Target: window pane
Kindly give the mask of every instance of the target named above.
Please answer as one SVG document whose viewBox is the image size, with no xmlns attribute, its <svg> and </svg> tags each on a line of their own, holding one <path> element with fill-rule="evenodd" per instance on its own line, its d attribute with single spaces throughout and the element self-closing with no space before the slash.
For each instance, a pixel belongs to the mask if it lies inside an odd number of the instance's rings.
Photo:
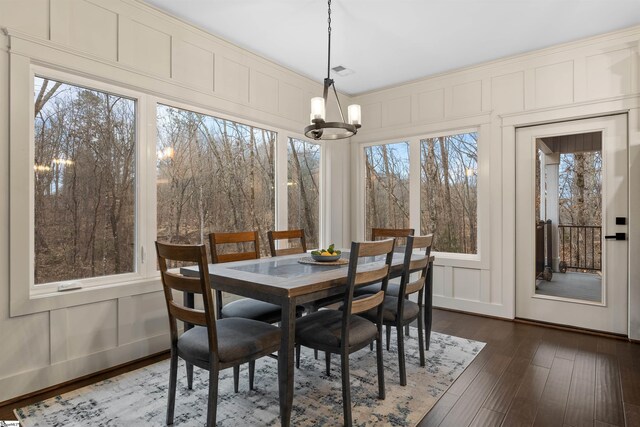
<svg viewBox="0 0 640 427">
<path fill-rule="evenodd" d="M 206 115 L 167 106 L 159 105 L 157 112 L 158 130 L 157 153 L 157 240 L 178 243 L 208 243 L 208 233 L 213 232 L 232 232 L 257 230 L 261 238 L 261 251 L 264 256 L 269 253 L 266 231 L 274 229 L 275 206 L 274 177 L 274 150 L 277 133 L 266 130 Z"/>
<path fill-rule="evenodd" d="M 296 139 L 289 138 L 288 153 L 288 229 L 304 228 L 305 232 L 306 243 L 308 248 L 319 248 L 319 193 L 320 149 L 319 145 Z"/>
<path fill-rule="evenodd" d="M 421 235 L 434 233 L 434 250 L 445 252 L 477 254 L 477 133 L 466 133 L 451 136 L 423 139 L 421 145 Z"/>
<path fill-rule="evenodd" d="M 369 239 L 371 228 L 409 228 L 409 144 L 405 142 L 365 147 L 366 163 L 365 179 L 366 183 L 366 235 Z"/>
<path fill-rule="evenodd" d="M 121 96 L 37 77 L 34 79 L 35 149 L 34 233 L 35 263 L 35 284 L 125 273 L 135 271 L 135 168 L 136 156 L 135 101 Z"/>
</svg>

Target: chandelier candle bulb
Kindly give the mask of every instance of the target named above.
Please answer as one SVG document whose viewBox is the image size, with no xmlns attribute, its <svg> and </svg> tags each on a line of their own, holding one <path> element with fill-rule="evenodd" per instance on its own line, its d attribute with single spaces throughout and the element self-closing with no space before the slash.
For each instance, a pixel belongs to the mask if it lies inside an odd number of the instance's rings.
<svg viewBox="0 0 640 427">
<path fill-rule="evenodd" d="M 323 97 L 315 97 L 311 99 L 311 120 L 318 119 L 325 120 L 325 101 Z"/>
<path fill-rule="evenodd" d="M 361 109 L 360 105 L 356 104 L 353 104 L 348 106 L 348 120 L 349 124 L 356 125 L 361 125 Z"/>
</svg>

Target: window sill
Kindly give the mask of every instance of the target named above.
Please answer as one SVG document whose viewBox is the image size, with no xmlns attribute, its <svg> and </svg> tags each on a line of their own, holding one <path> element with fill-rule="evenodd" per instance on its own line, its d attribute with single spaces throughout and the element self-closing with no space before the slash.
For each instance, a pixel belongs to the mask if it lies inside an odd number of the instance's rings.
<svg viewBox="0 0 640 427">
<path fill-rule="evenodd" d="M 159 277 L 153 277 L 103 285 L 86 287 L 77 290 L 44 292 L 36 294 L 31 292 L 26 286 L 18 292 L 12 292 L 10 302 L 10 317 L 14 317 L 93 303 L 135 295 L 161 291 L 162 287 Z M 15 283 L 11 289 L 16 288 Z"/>
<path fill-rule="evenodd" d="M 465 268 L 480 269 L 484 268 L 484 263 L 479 254 L 465 254 L 441 252 L 432 252 L 432 254 L 435 258 L 434 265 L 439 266 L 445 266 Z"/>
</svg>

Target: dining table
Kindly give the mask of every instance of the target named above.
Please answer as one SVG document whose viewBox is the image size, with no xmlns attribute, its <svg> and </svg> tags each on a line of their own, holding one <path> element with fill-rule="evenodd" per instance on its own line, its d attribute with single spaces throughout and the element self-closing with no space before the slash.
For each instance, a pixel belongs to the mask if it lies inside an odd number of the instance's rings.
<svg viewBox="0 0 640 427">
<path fill-rule="evenodd" d="M 290 426 L 294 391 L 294 359 L 295 337 L 296 307 L 329 297 L 344 294 L 347 280 L 348 265 L 322 264 L 311 264 L 298 262 L 302 259 L 310 260 L 308 253 L 224 263 L 208 264 L 211 285 L 214 289 L 279 305 L 282 311 L 281 318 L 281 344 L 277 355 L 280 411 L 281 426 Z M 432 320 L 432 270 L 433 258 L 430 258 L 424 294 L 425 341 L 428 349 Z M 390 278 L 401 277 L 405 252 L 397 250 L 394 254 L 390 271 Z M 384 262 L 383 257 L 371 258 L 360 258 L 359 264 L 361 270 L 374 269 Z M 197 266 L 180 268 L 181 274 L 195 276 L 199 273 Z M 349 259 L 348 250 L 341 253 L 343 259 Z"/>
</svg>

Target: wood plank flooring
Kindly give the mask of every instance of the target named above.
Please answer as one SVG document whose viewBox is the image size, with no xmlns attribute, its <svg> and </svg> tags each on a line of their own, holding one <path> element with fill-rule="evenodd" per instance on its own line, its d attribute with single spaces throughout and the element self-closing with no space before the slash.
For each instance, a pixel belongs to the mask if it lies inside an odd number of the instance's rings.
<svg viewBox="0 0 640 427">
<path fill-rule="evenodd" d="M 555 329 L 434 309 L 434 331 L 486 342 L 486 346 L 420 423 L 419 427 L 513 426 L 570 427 L 640 426 L 640 344 Z M 131 370 L 167 357 L 160 355 L 149 360 L 69 384 L 0 408 L 0 420 L 14 420 L 12 408 L 26 405 Z"/>
<path fill-rule="evenodd" d="M 512 426 L 569 427 L 640 426 L 640 345 L 619 340 L 521 323 L 511 322 L 434 309 L 434 331 L 486 342 L 484 349 L 421 422 L 418 427 Z"/>
</svg>

